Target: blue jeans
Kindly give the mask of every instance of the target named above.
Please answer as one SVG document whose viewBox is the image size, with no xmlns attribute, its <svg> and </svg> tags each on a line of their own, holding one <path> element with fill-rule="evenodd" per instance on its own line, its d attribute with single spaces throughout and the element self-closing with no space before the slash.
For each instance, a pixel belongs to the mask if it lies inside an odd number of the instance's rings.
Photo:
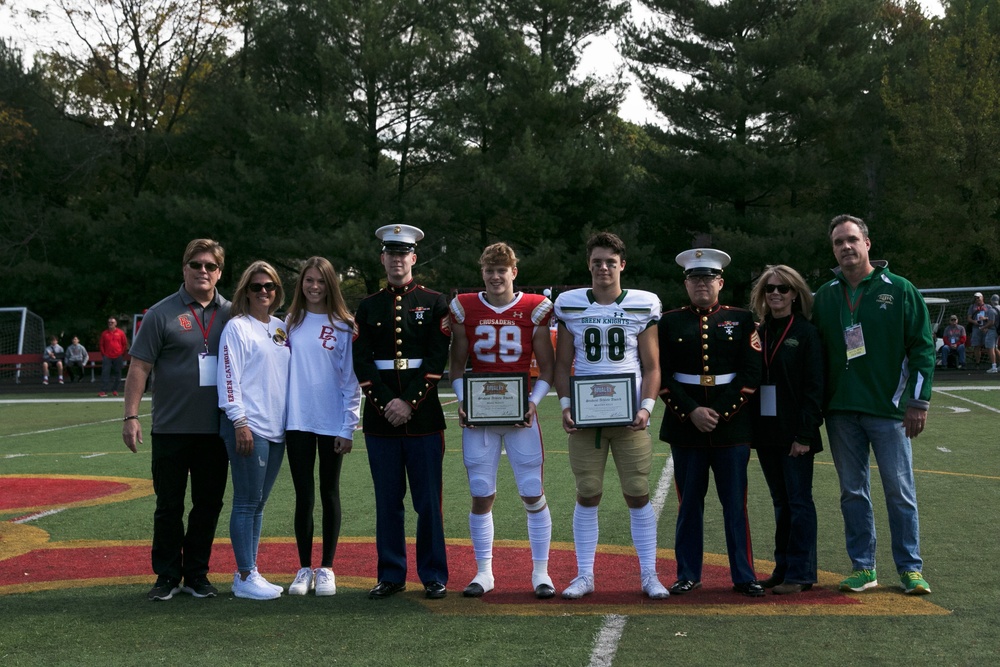
<svg viewBox="0 0 1000 667">
<path fill-rule="evenodd" d="M 225 443 L 229 458 L 233 488 L 232 508 L 230 520 L 230 535 L 238 570 L 243 573 L 255 569 L 264 508 L 281 466 L 285 447 L 284 443 L 272 442 L 254 435 L 254 450 L 250 456 L 244 456 L 236 452 L 236 439 L 235 430 L 230 420 L 222 415 L 220 429 L 220 434 Z"/>
<path fill-rule="evenodd" d="M 101 391 L 105 393 L 116 391 L 118 390 L 122 375 L 124 360 L 124 356 L 120 356 L 113 358 L 104 357 L 102 361 L 102 380 Z"/>
<path fill-rule="evenodd" d="M 830 448 L 841 486 L 841 508 L 845 524 L 846 547 L 854 570 L 874 569 L 876 564 L 876 535 L 870 489 L 870 462 L 869 447 L 874 453 L 884 491 L 890 530 L 893 557 L 898 573 L 923 570 L 919 549 L 919 524 L 910 439 L 906 437 L 901 421 L 855 413 L 833 413 L 825 419 Z"/>
<path fill-rule="evenodd" d="M 951 348 L 947 345 L 943 345 L 941 349 L 942 368 L 947 368 L 949 356 L 951 352 Z M 956 350 L 957 356 L 957 363 L 961 366 L 965 366 L 965 345 L 963 344 L 957 346 Z"/>
</svg>

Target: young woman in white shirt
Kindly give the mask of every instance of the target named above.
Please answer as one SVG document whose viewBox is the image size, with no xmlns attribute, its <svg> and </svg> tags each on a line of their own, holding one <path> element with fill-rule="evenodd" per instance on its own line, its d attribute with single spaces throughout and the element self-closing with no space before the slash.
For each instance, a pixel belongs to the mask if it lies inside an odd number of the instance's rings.
<svg viewBox="0 0 1000 667">
<path fill-rule="evenodd" d="M 341 293 L 338 278 L 331 263 L 323 257 L 311 257 L 299 274 L 286 322 L 292 353 L 289 383 L 286 437 L 288 460 L 296 495 L 294 525 L 300 567 L 289 589 L 290 594 L 305 595 L 312 589 L 317 596 L 335 595 L 336 589 L 333 561 L 339 536 L 342 515 L 339 487 L 343 456 L 351 451 L 353 434 L 360 417 L 361 391 L 353 370 L 352 357 L 353 320 Z M 319 459 L 319 493 L 322 510 L 322 548 L 319 568 L 313 570 L 313 552 L 315 488 L 314 472 L 317 454 Z"/>
</svg>

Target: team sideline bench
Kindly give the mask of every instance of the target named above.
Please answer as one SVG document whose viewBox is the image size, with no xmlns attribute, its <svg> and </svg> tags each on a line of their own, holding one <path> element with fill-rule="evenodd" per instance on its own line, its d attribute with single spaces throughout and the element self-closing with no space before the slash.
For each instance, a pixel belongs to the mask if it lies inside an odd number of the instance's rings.
<svg viewBox="0 0 1000 667">
<path fill-rule="evenodd" d="M 0 355 L 0 376 L 5 376 L 9 373 L 13 373 L 16 378 L 16 382 L 20 383 L 22 377 L 41 377 L 42 354 L 37 353 L 29 354 L 10 354 Z M 96 381 L 96 369 L 101 367 L 103 357 L 99 351 L 92 352 L 88 351 L 89 360 L 84 369 L 90 369 L 92 383 Z M 130 356 L 125 354 L 126 363 L 130 360 Z M 50 370 L 50 376 L 56 371 Z"/>
</svg>

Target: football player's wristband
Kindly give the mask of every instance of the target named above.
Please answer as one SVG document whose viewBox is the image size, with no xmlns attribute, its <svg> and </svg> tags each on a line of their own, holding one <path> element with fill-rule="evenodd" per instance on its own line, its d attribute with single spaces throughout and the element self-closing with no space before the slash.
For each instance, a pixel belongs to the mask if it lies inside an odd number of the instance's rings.
<svg viewBox="0 0 1000 667">
<path fill-rule="evenodd" d="M 528 400 L 537 406 L 540 402 L 547 394 L 550 389 L 550 384 L 542 380 L 537 380 L 533 388 Z"/>
<path fill-rule="evenodd" d="M 568 397 L 563 397 L 559 399 L 561 409 L 564 410 L 571 408 L 571 399 Z"/>
<path fill-rule="evenodd" d="M 456 396 L 459 401 L 464 401 L 464 383 L 462 378 L 458 378 L 452 381 L 452 387 Z"/>
<path fill-rule="evenodd" d="M 640 405 L 640 409 L 644 409 L 651 415 L 655 406 L 655 399 L 647 398 L 642 400 Z"/>
</svg>

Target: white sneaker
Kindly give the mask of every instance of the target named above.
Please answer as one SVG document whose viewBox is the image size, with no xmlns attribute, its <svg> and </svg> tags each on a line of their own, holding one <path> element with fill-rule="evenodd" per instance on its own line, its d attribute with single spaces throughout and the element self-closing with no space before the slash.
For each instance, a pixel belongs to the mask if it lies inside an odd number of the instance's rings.
<svg viewBox="0 0 1000 667">
<path fill-rule="evenodd" d="M 594 592 L 594 579 L 593 575 L 580 575 L 572 580 L 569 585 L 562 593 L 562 598 L 567 599 L 577 599 Z"/>
<path fill-rule="evenodd" d="M 667 589 L 662 585 L 657 576 L 657 572 L 652 572 L 642 575 L 642 590 L 650 599 L 666 599 L 670 595 Z"/>
<path fill-rule="evenodd" d="M 316 569 L 314 574 L 315 596 L 331 596 L 336 594 L 335 573 L 329 568 L 321 568 Z"/>
<path fill-rule="evenodd" d="M 290 595 L 306 595 L 314 585 L 312 568 L 304 567 L 298 570 L 294 580 L 287 590 Z"/>
<path fill-rule="evenodd" d="M 254 572 L 249 575 L 246 580 L 242 580 L 238 571 L 234 576 L 232 592 L 235 597 L 240 598 L 258 600 L 265 600 L 276 599 L 280 597 L 280 593 L 275 591 L 264 579 Z"/>
<path fill-rule="evenodd" d="M 265 585 L 276 591 L 279 595 L 284 592 L 284 588 L 279 585 L 274 584 L 268 581 L 261 575 L 256 567 L 252 570 L 248 579 L 252 577 L 259 578 L 263 583 Z"/>
<path fill-rule="evenodd" d="M 994 366 L 989 369 L 987 369 L 986 373 L 998 373 L 998 368 L 995 366 Z"/>
</svg>

